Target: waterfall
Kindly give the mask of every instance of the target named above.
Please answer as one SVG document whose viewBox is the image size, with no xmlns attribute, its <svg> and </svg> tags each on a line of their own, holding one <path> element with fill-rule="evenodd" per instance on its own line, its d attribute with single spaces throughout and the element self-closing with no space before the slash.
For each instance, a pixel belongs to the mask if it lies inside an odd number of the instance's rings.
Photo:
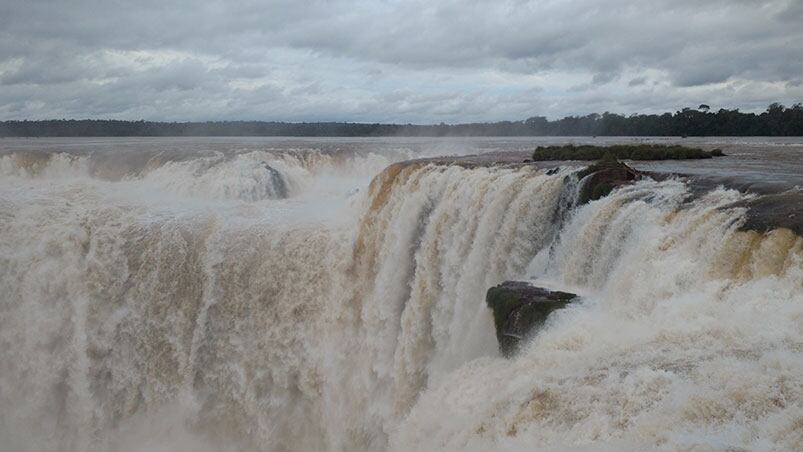
<svg viewBox="0 0 803 452">
<path fill-rule="evenodd" d="M 255 152 L 179 158 L 159 156 L 103 175 L 94 156 L 15 154 L 0 157 L 0 433 L 10 450 L 220 450 L 475 450 L 537 448 L 678 449 L 737 447 L 749 449 L 795 449 L 801 442 L 803 351 L 803 239 L 785 228 L 763 233 L 740 230 L 746 210 L 732 205 L 748 196 L 722 187 L 696 196 L 682 179 L 643 180 L 577 207 L 575 168 L 544 171 L 530 165 L 481 166 L 411 161 L 379 155 L 334 156 L 324 153 Z M 515 359 L 501 358 L 484 298 L 487 288 L 513 278 L 578 292 L 581 301 L 555 314 Z"/>
</svg>

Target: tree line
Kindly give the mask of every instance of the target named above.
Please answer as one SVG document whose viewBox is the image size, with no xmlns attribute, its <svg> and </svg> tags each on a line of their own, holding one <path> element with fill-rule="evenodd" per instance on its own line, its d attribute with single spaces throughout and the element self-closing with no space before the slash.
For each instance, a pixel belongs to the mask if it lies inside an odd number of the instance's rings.
<svg viewBox="0 0 803 452">
<path fill-rule="evenodd" d="M 317 137 L 328 136 L 351 137 L 392 136 L 423 137 L 510 136 L 803 136 L 803 107 L 799 102 L 790 107 L 773 102 L 765 111 L 758 114 L 725 109 L 714 111 L 704 103 L 697 108 L 684 108 L 673 113 L 622 115 L 608 112 L 581 116 L 570 116 L 551 121 L 540 115 L 520 121 L 503 121 L 490 123 L 442 124 L 431 125 L 327 122 L 307 122 L 297 123 L 256 121 L 166 122 L 110 120 L 18 120 L 0 122 L 0 137 L 89 137 L 112 136 L 294 136 Z"/>
</svg>

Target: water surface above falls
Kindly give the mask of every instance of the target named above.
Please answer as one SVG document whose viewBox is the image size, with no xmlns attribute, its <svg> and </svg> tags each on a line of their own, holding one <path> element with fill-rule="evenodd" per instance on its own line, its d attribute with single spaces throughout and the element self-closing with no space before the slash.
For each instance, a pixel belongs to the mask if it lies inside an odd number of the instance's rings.
<svg viewBox="0 0 803 452">
<path fill-rule="evenodd" d="M 374 153 L 390 156 L 393 160 L 492 153 L 484 161 L 515 161 L 525 159 L 536 146 L 568 143 L 601 145 L 623 143 L 645 143 L 678 144 L 709 149 L 719 148 L 726 151 L 727 157 L 705 160 L 645 162 L 635 162 L 634 167 L 645 170 L 706 176 L 745 185 L 781 190 L 803 185 L 803 137 L 522 137 L 430 138 L 387 137 L 365 138 L 225 137 L 153 138 L 132 137 L 128 138 L 0 138 L 0 155 L 18 152 L 64 152 L 79 155 L 94 154 L 100 161 L 114 154 L 116 159 L 130 159 L 136 162 L 145 161 L 157 155 L 176 160 L 191 158 L 206 154 L 219 153 L 227 155 L 257 151 L 273 151 L 316 150 L 327 153 Z"/>
<path fill-rule="evenodd" d="M 488 138 L 466 139 L 128 138 L 122 139 L 0 139 L 0 419 L 0 436 L 10 450 L 519 450 L 533 446 L 551 450 L 799 449 L 803 406 L 803 335 L 803 239 L 787 230 L 744 231 L 746 210 L 738 204 L 754 196 L 727 187 L 739 184 L 784 191 L 801 184 L 801 139 Z M 578 162 L 522 163 L 537 144 L 638 142 L 648 140 L 723 148 L 728 157 L 692 162 L 634 162 L 638 169 L 719 177 L 730 182 L 698 191 L 683 178 L 643 179 L 592 202 L 576 205 Z M 512 359 L 500 357 L 484 291 L 504 280 L 532 280 L 581 295 L 580 301 L 550 317 L 542 330 Z"/>
</svg>

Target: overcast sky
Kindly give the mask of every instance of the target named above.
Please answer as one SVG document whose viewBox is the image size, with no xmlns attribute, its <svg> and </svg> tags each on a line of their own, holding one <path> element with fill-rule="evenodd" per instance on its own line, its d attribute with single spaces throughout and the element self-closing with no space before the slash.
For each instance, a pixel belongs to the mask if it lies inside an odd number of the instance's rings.
<svg viewBox="0 0 803 452">
<path fill-rule="evenodd" d="M 1 0 L 0 5 L 0 119 L 89 118 L 172 120 L 258 119 L 299 121 L 456 122 L 520 119 L 536 115 L 555 117 L 607 111 L 622 113 L 671 111 L 704 103 L 715 107 L 761 110 L 774 101 L 790 104 L 803 100 L 803 0 L 565 0 L 561 1 L 379 0 L 129 0 Z"/>
</svg>

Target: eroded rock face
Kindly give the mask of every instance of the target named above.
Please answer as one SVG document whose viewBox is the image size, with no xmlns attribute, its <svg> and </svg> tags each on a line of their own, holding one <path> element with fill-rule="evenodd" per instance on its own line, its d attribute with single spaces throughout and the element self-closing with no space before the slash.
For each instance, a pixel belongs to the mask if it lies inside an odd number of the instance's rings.
<svg viewBox="0 0 803 452">
<path fill-rule="evenodd" d="M 486 302 L 493 312 L 497 338 L 501 353 L 507 357 L 512 356 L 519 348 L 521 343 L 536 332 L 538 328 L 545 322 L 550 313 L 557 309 L 561 309 L 573 301 L 577 296 L 571 293 L 550 290 L 534 286 L 526 282 L 516 281 L 508 281 L 489 289 L 486 296 Z"/>
<path fill-rule="evenodd" d="M 596 200 L 608 195 L 614 188 L 631 183 L 643 177 L 642 173 L 613 158 L 606 158 L 597 162 L 578 173 L 578 177 L 580 180 L 580 190 L 578 198 L 578 204 L 581 205 L 590 201 Z"/>
<path fill-rule="evenodd" d="M 281 172 L 264 162 L 264 169 L 268 171 L 271 176 L 271 182 L 273 190 L 275 194 L 278 199 L 284 199 L 288 197 L 289 192 L 287 184 Z"/>
</svg>

